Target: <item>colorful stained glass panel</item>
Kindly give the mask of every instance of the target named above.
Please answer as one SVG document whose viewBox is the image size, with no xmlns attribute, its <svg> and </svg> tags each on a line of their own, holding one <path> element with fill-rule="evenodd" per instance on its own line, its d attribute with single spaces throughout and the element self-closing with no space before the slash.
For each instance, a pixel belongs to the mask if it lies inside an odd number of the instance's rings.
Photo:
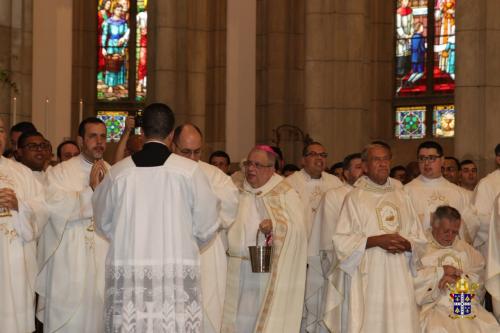
<svg viewBox="0 0 500 333">
<path fill-rule="evenodd" d="M 436 105 L 433 109 L 433 135 L 436 137 L 442 137 L 440 138 L 449 137 L 454 137 L 454 133 L 456 112 L 454 105 Z"/>
<path fill-rule="evenodd" d="M 435 34 L 434 47 L 434 91 L 438 93 L 453 93 L 455 88 L 455 14 L 456 0 L 436 0 L 434 12 L 435 14 L 435 23 L 434 30 Z"/>
<path fill-rule="evenodd" d="M 400 107 L 396 108 L 396 117 L 395 136 L 400 139 L 419 139 L 425 137 L 426 130 L 426 126 L 425 122 L 426 118 L 426 106 L 418 106 L 416 107 Z"/>
<path fill-rule="evenodd" d="M 427 88 L 426 82 L 427 78 L 426 67 L 426 55 L 427 45 L 426 41 L 428 33 L 427 21 L 428 19 L 428 1 L 412 0 L 398 0 L 397 4 L 395 21 L 396 43 L 395 47 L 396 65 L 396 96 L 417 96 L 426 92 Z"/>
<path fill-rule="evenodd" d="M 98 26 L 98 58 L 97 81 L 97 99 L 100 101 L 115 101 L 125 99 L 129 97 L 128 85 L 129 69 L 128 65 L 129 61 L 130 15 L 129 11 L 130 5 L 129 0 L 98 0 L 97 18 Z"/>
<path fill-rule="evenodd" d="M 137 0 L 137 10 L 136 25 L 137 29 L 136 34 L 137 38 L 136 45 L 136 101 L 141 102 L 145 100 L 147 89 L 147 14 L 147 0 Z"/>
<path fill-rule="evenodd" d="M 125 127 L 125 122 L 127 115 L 128 117 L 128 112 L 120 111 L 97 111 L 97 117 L 103 121 L 106 125 L 107 131 L 107 142 L 118 142 L 120 139 L 122 134 Z"/>
</svg>

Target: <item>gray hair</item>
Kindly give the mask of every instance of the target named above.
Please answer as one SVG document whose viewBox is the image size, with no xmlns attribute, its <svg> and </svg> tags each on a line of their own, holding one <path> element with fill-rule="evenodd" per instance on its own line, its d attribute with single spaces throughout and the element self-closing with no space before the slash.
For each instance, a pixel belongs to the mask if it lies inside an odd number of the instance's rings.
<svg viewBox="0 0 500 333">
<path fill-rule="evenodd" d="M 432 212 L 431 219 L 431 225 L 432 227 L 436 226 L 437 227 L 443 219 L 447 219 L 451 221 L 456 221 L 460 222 L 461 220 L 461 215 L 458 210 L 453 207 L 445 205 L 441 206 L 439 206 L 433 214 Z"/>
<path fill-rule="evenodd" d="M 368 159 L 369 151 L 375 148 L 381 148 L 386 150 L 392 158 L 392 153 L 390 148 L 391 147 L 386 144 L 384 144 L 377 142 L 375 143 L 371 143 L 365 146 L 362 151 L 361 153 L 361 157 L 362 161 L 367 161 Z"/>
</svg>

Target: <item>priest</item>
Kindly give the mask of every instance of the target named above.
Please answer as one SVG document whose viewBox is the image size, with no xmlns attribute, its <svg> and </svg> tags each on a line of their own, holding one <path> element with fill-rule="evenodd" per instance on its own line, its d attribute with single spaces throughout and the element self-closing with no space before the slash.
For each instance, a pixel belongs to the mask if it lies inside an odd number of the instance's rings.
<svg viewBox="0 0 500 333">
<path fill-rule="evenodd" d="M 302 160 L 303 168 L 299 171 L 286 178 L 286 181 L 297 191 L 304 206 L 305 221 L 307 229 L 308 239 L 308 264 L 306 284 L 306 291 L 304 305 L 304 316 L 302 324 L 301 332 L 320 333 L 326 333 L 327 331 L 322 322 L 323 287 L 325 283 L 326 274 L 321 267 L 320 251 L 319 247 L 320 239 L 320 225 L 321 221 L 316 220 L 319 210 L 320 203 L 328 190 L 335 188 L 341 187 L 343 184 L 341 180 L 335 176 L 325 172 L 327 156 L 328 155 L 324 146 L 318 142 L 313 142 L 308 144 L 304 147 Z"/>
<path fill-rule="evenodd" d="M 218 228 L 217 215 L 217 200 L 206 178 L 196 162 L 171 153 L 166 144 L 171 140 L 174 123 L 174 114 L 166 104 L 152 103 L 145 108 L 143 114 L 143 127 L 145 142 L 142 150 L 122 160 L 112 167 L 102 183 L 97 189 L 92 199 L 98 232 L 110 241 L 110 250 L 106 259 L 106 292 L 104 318 L 105 332 L 202 332 L 203 315 L 201 306 L 199 249 L 209 242 Z"/>
<path fill-rule="evenodd" d="M 473 202 L 480 220 L 480 227 L 474 244 L 486 258 L 488 255 L 488 241 L 491 216 L 495 202 L 496 197 L 500 194 L 500 144 L 498 144 L 495 149 L 496 159 L 495 157 L 496 169 L 481 180 L 476 187 L 473 196 Z"/>
<path fill-rule="evenodd" d="M 340 332 L 342 323 L 342 303 L 346 309 L 348 299 L 343 297 L 345 276 L 342 270 L 338 266 L 338 261 L 333 250 L 333 244 L 332 239 L 344 200 L 347 194 L 353 190 L 355 182 L 363 175 L 362 159 L 360 153 L 354 153 L 345 157 L 343 163 L 343 176 L 346 181 L 343 186 L 327 191 L 321 204 L 319 213 L 316 218 L 315 226 L 321 226 L 320 249 L 323 273 L 328 277 L 325 283 L 325 295 L 323 315 L 323 319 L 326 326 L 331 332 Z M 345 316 L 348 311 L 344 311 Z"/>
<path fill-rule="evenodd" d="M 194 124 L 187 123 L 177 127 L 174 131 L 172 146 L 174 153 L 197 162 L 200 168 L 207 178 L 213 192 L 218 199 L 218 218 L 221 228 L 211 242 L 204 247 L 200 253 L 202 298 L 204 312 L 203 333 L 209 333 L 220 332 L 226 284 L 227 264 L 226 252 L 227 236 L 226 231 L 232 224 L 236 217 L 238 202 L 238 191 L 231 178 L 218 168 L 200 160 L 203 146 L 203 138 L 200 129 Z"/>
<path fill-rule="evenodd" d="M 442 171 L 444 163 L 443 150 L 439 143 L 432 141 L 426 141 L 419 145 L 417 152 L 417 156 L 420 172 L 419 176 L 404 186 L 404 190 L 409 194 L 424 230 L 430 227 L 430 221 L 431 213 L 435 211 L 438 206 L 447 205 L 454 207 L 460 212 L 464 222 L 461 226 L 460 234 L 460 238 L 472 244 L 479 228 L 479 219 L 470 201 L 469 196 L 464 189 L 452 183 L 443 177 Z"/>
<path fill-rule="evenodd" d="M 0 287 L 2 291 L 0 299 L 0 331 L 18 333 L 31 332 L 35 330 L 35 322 L 34 318 L 35 312 L 35 294 L 33 288 L 37 271 L 36 252 L 36 242 L 47 220 L 47 212 L 44 200 L 43 188 L 27 167 L 3 156 L 7 143 L 7 128 L 5 128 L 4 121 L 0 117 L 0 277 Z"/>
<path fill-rule="evenodd" d="M 415 280 L 416 296 L 417 302 L 421 308 L 420 319 L 423 331 L 427 333 L 482 332 L 500 332 L 500 328 L 494 316 L 481 306 L 481 299 L 484 293 L 484 272 L 485 262 L 483 256 L 468 243 L 457 238 L 461 222 L 460 213 L 455 208 L 448 206 L 439 206 L 433 214 L 431 222 L 431 228 L 426 231 L 428 242 L 421 260 L 423 266 L 418 269 Z M 452 288 L 461 277 L 468 280 L 469 286 L 478 285 L 478 290 L 469 290 L 470 294 L 475 294 L 471 304 L 473 319 L 460 319 L 450 318 L 450 314 L 453 314 L 453 301 L 450 297 L 450 285 Z"/>
<path fill-rule="evenodd" d="M 500 321 L 500 193 L 495 200 L 492 218 L 490 225 L 487 262 L 486 269 L 486 288 L 492 298 L 493 311 L 498 321 Z"/>
<path fill-rule="evenodd" d="M 355 188 L 346 196 L 333 237 L 334 250 L 339 262 L 339 267 L 346 275 L 346 281 L 343 292 L 338 292 L 348 297 L 347 304 L 348 313 L 345 322 L 346 332 L 378 332 L 382 333 L 409 332 L 420 332 L 417 307 L 415 301 L 412 276 L 419 264 L 419 253 L 426 241 L 421 226 L 407 194 L 393 184 L 393 180 L 389 179 L 391 152 L 386 145 L 370 144 L 362 152 L 364 175 L 355 184 Z"/>
<path fill-rule="evenodd" d="M 245 178 L 240 194 L 237 219 L 228 232 L 229 247 L 228 252 L 229 258 L 226 294 L 224 306 L 222 333 L 250 333 L 254 332 L 271 333 L 299 332 L 303 307 L 306 268 L 307 242 L 303 217 L 303 207 L 295 190 L 280 176 L 275 173 L 274 167 L 277 155 L 271 147 L 260 144 L 251 150 L 245 162 Z M 267 237 L 259 237 L 259 245 L 267 244 L 272 246 L 271 268 L 269 273 L 252 273 L 249 257 L 249 246 L 256 246 L 256 235 L 260 232 Z"/>
<path fill-rule="evenodd" d="M 96 117 L 89 117 L 81 122 L 78 131 L 78 143 L 82 147 L 81 154 L 51 168 L 47 171 L 47 200 L 50 216 L 48 223 L 41 236 L 38 247 L 38 261 L 40 268 L 36 283 L 36 290 L 40 297 L 37 310 L 37 318 L 44 323 L 44 332 L 68 332 L 94 333 L 103 331 L 102 317 L 104 301 L 104 261 L 108 248 L 107 241 L 95 233 L 92 204 L 91 200 L 93 192 L 102 180 L 109 166 L 102 158 L 106 147 L 106 125 Z"/>
</svg>

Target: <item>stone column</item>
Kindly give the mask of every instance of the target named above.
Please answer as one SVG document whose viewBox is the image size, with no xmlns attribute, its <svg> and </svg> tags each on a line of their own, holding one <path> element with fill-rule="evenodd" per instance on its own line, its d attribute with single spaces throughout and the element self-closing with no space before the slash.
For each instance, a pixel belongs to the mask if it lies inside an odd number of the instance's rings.
<svg viewBox="0 0 500 333">
<path fill-rule="evenodd" d="M 306 130 L 315 140 L 323 143 L 330 155 L 328 160 L 329 164 L 341 160 L 346 154 L 359 151 L 369 137 L 368 111 L 370 103 L 370 89 L 378 83 L 373 82 L 370 70 L 371 49 L 369 24 L 367 19 L 370 1 L 364 0 L 353 0 L 349 1 L 306 1 L 306 15 L 305 76 L 305 120 Z"/>
<path fill-rule="evenodd" d="M 255 94 L 256 52 L 256 0 L 227 1 L 227 55 L 226 96 L 226 151 L 231 157 L 233 161 L 240 161 L 255 144 Z"/>
<path fill-rule="evenodd" d="M 72 69 L 72 43 L 73 23 L 72 19 L 73 0 L 46 0 L 46 1 L 33 1 L 33 90 L 32 97 L 33 121 L 38 130 L 42 132 L 46 137 L 55 146 L 65 138 L 69 137 L 71 132 L 70 123 L 71 117 Z"/>
<path fill-rule="evenodd" d="M 17 1 L 7 0 L 0 0 L 0 46 L 0 70 L 7 70 L 9 82 L 0 82 L 0 114 L 3 118 L 7 127 L 11 127 L 13 119 L 11 119 L 14 107 L 13 99 L 16 98 L 15 106 L 16 110 L 16 122 L 25 121 L 31 121 L 31 96 L 32 78 L 31 74 L 32 70 L 32 0 Z"/>
<path fill-rule="evenodd" d="M 274 1 L 257 0 L 257 36 L 256 73 L 257 77 L 256 106 L 256 142 L 277 145 L 276 137 L 273 131 L 281 125 L 292 125 L 304 130 L 304 52 L 305 0 L 278 0 Z M 295 132 L 282 131 L 279 145 L 284 154 L 285 161 L 290 163 L 297 162 L 300 158 L 302 147 L 302 142 Z"/>
<path fill-rule="evenodd" d="M 497 16 L 500 11 L 500 2 L 493 0 L 462 0 L 457 3 L 457 76 L 455 97 L 456 101 L 457 117 L 455 136 L 455 150 L 457 158 L 463 159 L 465 158 L 472 159 L 478 162 L 480 174 L 484 175 L 495 168 L 494 159 L 494 149 L 496 144 L 500 143 L 500 135 L 498 129 L 500 122 L 500 64 L 498 60 L 500 56 L 500 23 Z"/>
<path fill-rule="evenodd" d="M 220 131 L 224 110 L 224 90 L 222 73 L 224 73 L 224 54 L 219 49 L 225 47 L 223 39 L 225 38 L 225 23 L 221 23 L 221 19 L 225 20 L 225 16 L 221 17 L 220 13 L 225 13 L 225 5 L 220 3 L 225 0 L 210 1 L 206 0 L 193 1 L 177 0 L 158 1 L 154 5 L 155 11 L 152 15 L 152 52 L 153 56 L 148 66 L 150 75 L 148 79 L 151 83 L 148 93 L 148 100 L 163 102 L 171 106 L 176 116 L 176 123 L 180 124 L 188 120 L 201 128 L 207 142 L 212 145 L 215 141 L 219 148 L 223 148 L 224 130 Z M 204 151 L 204 160 L 213 148 L 209 148 Z M 215 124 L 214 119 L 219 120 Z"/>
<path fill-rule="evenodd" d="M 72 73 L 71 109 L 68 110 L 70 118 L 71 137 L 76 139 L 79 123 L 79 101 L 82 100 L 83 106 L 83 119 L 96 115 L 95 103 L 96 101 L 96 88 L 97 56 L 96 52 L 97 42 L 97 1 L 79 0 L 74 0 L 72 13 L 73 21 L 72 48 Z"/>
</svg>

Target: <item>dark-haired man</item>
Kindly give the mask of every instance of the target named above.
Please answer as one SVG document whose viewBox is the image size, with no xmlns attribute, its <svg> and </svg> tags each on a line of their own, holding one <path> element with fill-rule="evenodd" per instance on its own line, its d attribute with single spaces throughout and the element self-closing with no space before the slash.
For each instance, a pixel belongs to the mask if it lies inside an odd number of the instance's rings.
<svg viewBox="0 0 500 333">
<path fill-rule="evenodd" d="M 24 133 L 29 132 L 37 132 L 37 130 L 34 125 L 30 122 L 20 122 L 11 127 L 10 132 L 10 145 L 11 151 L 10 153 L 16 158 L 17 151 L 18 145 L 17 147 L 19 137 Z"/>
<path fill-rule="evenodd" d="M 302 330 L 313 332 L 320 330 L 325 331 L 322 321 L 323 288 L 325 276 L 321 264 L 319 248 L 320 230 L 320 226 L 314 227 L 316 215 L 319 210 L 320 203 L 324 195 L 328 190 L 342 186 L 343 184 L 341 180 L 335 176 L 325 172 L 327 159 L 328 155 L 324 146 L 318 142 L 312 142 L 304 147 L 302 160 L 303 168 L 299 171 L 286 178 L 286 180 L 299 194 L 305 210 L 304 214 L 307 231 L 308 241 L 308 264 L 306 288 L 304 317 L 302 323 Z"/>
<path fill-rule="evenodd" d="M 460 162 L 460 183 L 461 187 L 467 190 L 467 193 L 469 193 L 472 199 L 473 192 L 478 182 L 478 170 L 477 166 L 475 162 L 471 160 L 464 160 Z"/>
<path fill-rule="evenodd" d="M 79 155 L 80 153 L 80 149 L 78 145 L 75 141 L 69 140 L 67 140 L 58 145 L 57 150 L 57 158 L 59 163 L 71 159 L 71 158 Z"/>
<path fill-rule="evenodd" d="M 398 166 L 392 167 L 390 173 L 390 177 L 395 179 L 399 181 L 403 184 L 405 184 L 408 177 L 407 176 L 407 172 L 405 167 L 401 165 L 396 165 Z"/>
<path fill-rule="evenodd" d="M 445 159 L 441 145 L 433 141 L 426 141 L 419 145 L 417 152 L 417 158 L 420 170 L 420 176 L 419 176 L 404 186 L 405 190 L 409 195 L 421 222 L 424 230 L 430 227 L 431 214 L 435 211 L 438 206 L 448 205 L 457 209 L 460 213 L 465 223 L 461 224 L 460 238 L 471 244 L 473 242 L 479 227 L 479 221 L 474 209 L 472 207 L 469 197 L 463 189 L 444 178 L 442 172 Z"/>
<path fill-rule="evenodd" d="M 443 177 L 452 183 L 456 185 L 459 185 L 460 175 L 460 163 L 457 158 L 456 158 L 452 156 L 446 156 L 444 159 L 442 170 Z"/>
<path fill-rule="evenodd" d="M 35 294 L 33 290 L 33 283 L 37 273 L 36 250 L 37 239 L 47 220 L 47 214 L 42 186 L 38 183 L 29 169 L 23 165 L 2 156 L 7 144 L 7 129 L 2 118 L 0 118 L 0 270 L 1 274 L 0 283 L 1 292 L 0 301 L 0 324 L 2 332 L 33 332 L 35 328 L 34 316 L 35 312 Z"/>
<path fill-rule="evenodd" d="M 40 296 L 37 316 L 44 324 L 44 332 L 77 332 L 90 333 L 103 331 L 102 314 L 104 310 L 104 261 L 108 247 L 107 241 L 95 233 L 91 198 L 94 191 L 101 182 L 110 165 L 102 160 L 106 145 L 106 125 L 96 117 L 91 117 L 82 121 L 78 130 L 78 141 L 82 149 L 81 154 L 55 166 L 47 171 L 47 204 L 49 208 L 50 218 L 47 226 L 42 233 L 39 244 L 39 262 L 41 271 L 37 279 L 36 291 Z"/>
<path fill-rule="evenodd" d="M 314 226 L 320 225 L 321 229 L 319 242 L 320 242 L 321 263 L 324 274 L 328 278 L 325 282 L 326 295 L 325 304 L 325 323 L 334 333 L 341 330 L 341 316 L 339 311 L 342 307 L 336 307 L 338 300 L 336 290 L 343 290 L 344 286 L 344 275 L 341 270 L 331 268 L 336 268 L 338 261 L 334 254 L 332 239 L 344 200 L 347 194 L 353 190 L 355 182 L 364 174 L 363 165 L 360 153 L 354 153 L 345 157 L 343 163 L 343 174 L 346 181 L 343 186 L 327 191 L 321 204 L 319 212 L 316 216 L 316 220 Z M 335 287 L 331 289 L 330 284 L 331 282 Z M 336 314 L 332 315 L 333 311 Z"/>
<path fill-rule="evenodd" d="M 46 160 L 47 152 L 50 148 L 49 144 L 40 132 L 25 132 L 18 138 L 17 160 L 32 170 L 35 177 L 42 185 L 46 185 L 46 175 L 44 171 L 44 167 L 47 161 Z"/>
<path fill-rule="evenodd" d="M 110 240 L 110 251 L 106 260 L 106 292 L 104 318 L 106 332 L 122 332 L 130 329 L 129 320 L 133 320 L 135 331 L 146 332 L 161 331 L 184 332 L 202 332 L 203 317 L 201 305 L 199 248 L 211 240 L 218 228 L 217 215 L 217 199 L 211 190 L 208 181 L 196 162 L 171 153 L 166 144 L 172 137 L 174 114 L 166 104 L 152 103 L 144 109 L 142 126 L 145 138 L 143 149 L 115 164 L 97 189 L 92 200 L 98 232 Z M 158 327 L 160 321 L 151 318 L 164 318 Z"/>
<path fill-rule="evenodd" d="M 209 158 L 209 164 L 216 166 L 226 174 L 229 174 L 230 159 L 229 155 L 226 152 L 219 150 L 212 153 Z"/>
</svg>

